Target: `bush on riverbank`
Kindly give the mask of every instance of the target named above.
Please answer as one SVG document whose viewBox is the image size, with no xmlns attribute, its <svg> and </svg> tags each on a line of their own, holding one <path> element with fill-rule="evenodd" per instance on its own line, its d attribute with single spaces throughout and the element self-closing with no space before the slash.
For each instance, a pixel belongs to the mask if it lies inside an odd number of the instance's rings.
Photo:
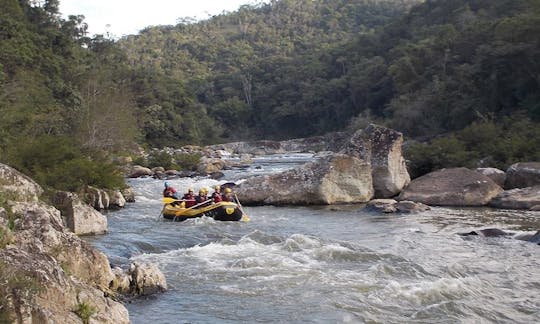
<svg viewBox="0 0 540 324">
<path fill-rule="evenodd" d="M 75 191 L 87 185 L 108 189 L 119 189 L 125 187 L 124 177 L 118 168 L 107 160 L 104 153 L 84 150 L 71 138 L 57 136 L 45 136 L 38 138 L 19 141 L 16 146 L 8 148 L 1 161 L 17 169 L 21 172 L 31 177 L 43 187 L 66 191 Z"/>
<path fill-rule="evenodd" d="M 414 142 L 407 145 L 404 149 L 404 155 L 409 162 L 408 166 L 410 174 L 414 178 L 442 168 L 457 167 L 494 167 L 504 170 L 514 163 L 526 161 L 540 161 L 540 129 L 539 124 L 521 116 L 506 117 L 500 124 L 489 120 L 481 123 L 475 123 L 458 132 L 434 139 L 427 143 Z"/>
</svg>

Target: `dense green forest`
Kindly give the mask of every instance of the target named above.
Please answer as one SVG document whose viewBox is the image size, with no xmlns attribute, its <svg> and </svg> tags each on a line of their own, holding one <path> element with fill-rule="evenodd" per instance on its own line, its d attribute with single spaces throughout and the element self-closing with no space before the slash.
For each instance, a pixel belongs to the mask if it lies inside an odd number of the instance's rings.
<svg viewBox="0 0 540 324">
<path fill-rule="evenodd" d="M 73 189 L 85 184 L 114 188 L 122 182 L 108 155 L 131 150 L 134 144 L 153 147 L 211 143 L 253 139 L 281 139 L 318 135 L 333 131 L 353 130 L 373 121 L 402 131 L 409 141 L 406 147 L 412 173 L 416 176 L 440 167 L 489 165 L 504 168 L 515 161 L 540 160 L 540 3 L 536 0 L 417 0 L 274 0 L 264 4 L 243 6 L 238 11 L 222 14 L 200 22 L 183 19 L 177 25 L 148 27 L 139 33 L 116 40 L 100 35 L 89 36 L 83 16 L 60 17 L 58 0 L 0 0 L 0 161 L 18 167 L 49 187 Z"/>
</svg>

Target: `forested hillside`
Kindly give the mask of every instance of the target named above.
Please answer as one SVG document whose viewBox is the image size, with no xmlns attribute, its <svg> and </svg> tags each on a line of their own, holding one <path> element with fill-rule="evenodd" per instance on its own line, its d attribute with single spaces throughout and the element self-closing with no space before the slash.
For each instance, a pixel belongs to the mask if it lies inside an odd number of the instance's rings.
<svg viewBox="0 0 540 324">
<path fill-rule="evenodd" d="M 112 41 L 102 36 L 88 37 L 83 16 L 60 17 L 57 0 L 0 0 L 0 162 L 12 164 L 44 184 L 58 188 L 75 188 L 82 185 L 118 186 L 122 177 L 108 177 L 115 172 L 107 157 L 108 153 L 129 150 L 134 143 L 150 146 L 174 146 L 254 139 L 282 139 L 315 135 L 346 129 L 352 130 L 371 122 L 389 126 L 420 142 L 406 146 L 412 173 L 416 175 L 441 167 L 490 165 L 503 168 L 516 161 L 540 160 L 540 1 L 536 0 L 316 0 L 277 0 L 254 6 L 243 6 L 236 12 L 219 15 L 200 22 L 185 20 L 174 26 L 150 26 L 139 34 Z"/>
<path fill-rule="evenodd" d="M 148 141 L 157 144 L 170 144 L 180 139 L 186 142 L 226 140 L 252 138 L 288 138 L 320 134 L 341 128 L 361 110 L 352 104 L 346 75 L 348 70 L 347 54 L 336 53 L 337 49 L 344 47 L 360 35 L 372 35 L 374 31 L 402 15 L 416 0 L 396 0 L 280 0 L 257 6 L 244 6 L 236 12 L 214 17 L 210 20 L 197 23 L 186 21 L 175 26 L 161 26 L 148 28 L 138 35 L 122 39 L 119 43 L 135 70 L 135 92 L 144 117 L 144 132 Z M 305 123 L 307 117 L 311 123 Z"/>
</svg>

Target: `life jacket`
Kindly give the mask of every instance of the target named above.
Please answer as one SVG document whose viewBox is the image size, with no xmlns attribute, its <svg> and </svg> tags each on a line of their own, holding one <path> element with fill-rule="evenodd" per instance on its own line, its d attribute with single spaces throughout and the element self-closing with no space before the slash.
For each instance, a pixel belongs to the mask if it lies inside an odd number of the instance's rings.
<svg viewBox="0 0 540 324">
<path fill-rule="evenodd" d="M 215 203 L 221 202 L 222 201 L 222 197 L 218 192 L 214 192 L 212 195 L 212 197 Z"/>
</svg>

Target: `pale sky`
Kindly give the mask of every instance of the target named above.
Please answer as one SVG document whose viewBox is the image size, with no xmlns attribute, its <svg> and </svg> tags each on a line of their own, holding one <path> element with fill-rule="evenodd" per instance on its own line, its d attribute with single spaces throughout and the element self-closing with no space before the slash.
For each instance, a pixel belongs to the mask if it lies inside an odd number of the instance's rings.
<svg viewBox="0 0 540 324">
<path fill-rule="evenodd" d="M 231 12 L 237 10 L 241 5 L 259 3 L 269 1 L 259 0 L 60 0 L 60 11 L 64 17 L 81 14 L 85 16 L 85 21 L 89 26 L 89 36 L 109 33 L 116 38 L 131 34 L 135 34 L 147 26 L 162 25 L 177 25 L 177 18 L 190 17 L 198 19 L 205 19 L 213 15 L 218 15 L 224 11 Z"/>
</svg>

